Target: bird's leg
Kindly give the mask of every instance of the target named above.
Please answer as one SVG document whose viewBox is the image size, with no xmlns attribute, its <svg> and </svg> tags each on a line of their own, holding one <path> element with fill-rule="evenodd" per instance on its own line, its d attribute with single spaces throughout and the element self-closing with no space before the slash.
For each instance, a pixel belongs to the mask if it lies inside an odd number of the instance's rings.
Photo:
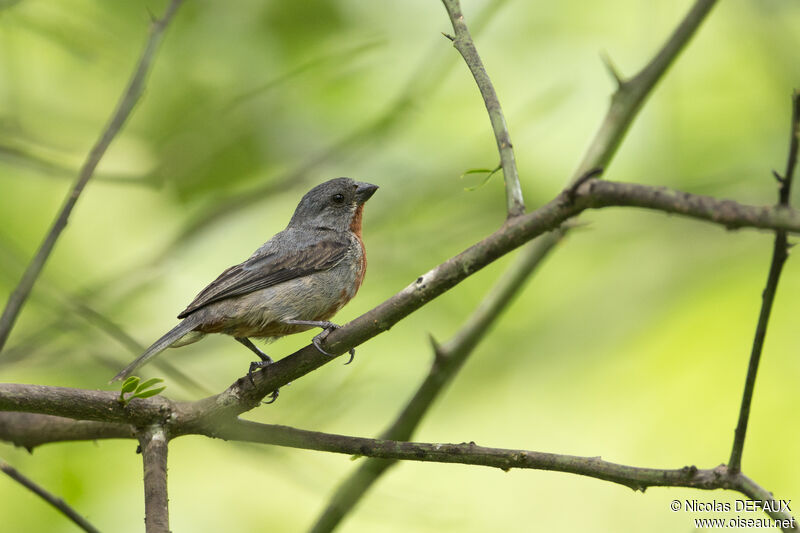
<svg viewBox="0 0 800 533">
<path fill-rule="evenodd" d="M 317 335 L 312 340 L 312 342 L 319 352 L 330 357 L 335 357 L 335 355 L 328 352 L 322 348 L 321 343 L 330 333 L 332 331 L 341 327 L 341 326 L 329 321 L 317 321 L 295 320 L 287 319 L 282 322 L 292 325 L 305 325 L 323 328 L 323 331 Z M 349 351 L 350 357 L 346 364 L 350 364 L 353 360 L 355 353 L 355 349 L 351 348 Z"/>
<path fill-rule="evenodd" d="M 273 363 L 273 360 L 252 343 L 247 337 L 235 337 L 235 339 L 259 356 L 260 361 L 251 362 L 248 371 L 248 376 L 253 386 L 255 386 L 253 375 L 253 371 L 267 366 Z M 279 389 L 272 392 L 270 401 L 264 403 L 269 404 L 274 402 L 277 398 L 279 393 Z"/>
</svg>

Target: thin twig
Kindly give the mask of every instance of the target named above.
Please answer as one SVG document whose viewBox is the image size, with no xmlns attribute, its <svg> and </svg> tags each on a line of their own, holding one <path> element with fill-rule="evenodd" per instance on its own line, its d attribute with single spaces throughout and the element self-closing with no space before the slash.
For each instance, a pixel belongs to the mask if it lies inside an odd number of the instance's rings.
<svg viewBox="0 0 800 533">
<path fill-rule="evenodd" d="M 0 470 L 54 507 L 68 518 L 83 530 L 89 533 L 99 533 L 99 530 L 92 525 L 81 515 L 61 499 L 57 497 L 28 478 L 4 461 L 0 459 Z"/>
<path fill-rule="evenodd" d="M 169 518 L 167 490 L 167 462 L 168 444 L 166 434 L 162 426 L 154 426 L 145 430 L 140 434 L 139 439 L 143 463 L 145 504 L 145 524 L 147 533 L 169 533 Z"/>
<path fill-rule="evenodd" d="M 768 277 L 762 296 L 762 303 L 755 334 L 743 393 L 738 422 L 735 432 L 730 459 L 728 464 L 730 469 L 735 472 L 740 470 L 743 450 L 755 382 L 772 307 L 783 266 L 788 256 L 788 243 L 786 230 L 777 230 L 775 237 L 773 251 Z M 792 113 L 789 150 L 784 176 L 776 176 L 779 181 L 779 197 L 778 206 L 789 208 L 791 187 L 796 166 L 800 141 L 800 93 L 795 92 L 792 98 Z"/>
<path fill-rule="evenodd" d="M 513 148 L 505 118 L 498 97 L 475 46 L 461 11 L 459 0 L 442 0 L 451 21 L 455 33 L 455 37 L 445 35 L 453 41 L 453 45 L 463 57 L 471 72 L 478 86 L 488 112 L 499 152 L 504 175 L 508 218 L 519 216 L 525 212 L 525 208 Z"/>
<path fill-rule="evenodd" d="M 429 373 L 395 421 L 382 434 L 380 438 L 405 441 L 410 439 L 421 421 L 441 392 L 463 366 L 481 340 L 521 290 L 527 279 L 541 263 L 552 247 L 559 242 L 565 232 L 557 230 L 551 239 L 539 239 L 525 246 L 518 259 L 489 292 L 483 301 L 451 340 L 442 346 L 433 341 L 434 360 Z M 340 485 L 310 531 L 319 533 L 332 531 L 352 509 L 381 475 L 397 462 L 370 458 L 365 461 Z"/>
<path fill-rule="evenodd" d="M 111 143 L 123 126 L 141 95 L 156 51 L 162 39 L 165 29 L 183 0 L 172 0 L 169 5 L 162 19 L 153 21 L 150 31 L 150 35 L 141 56 L 125 90 L 121 97 L 109 122 L 90 151 L 80 171 L 78 178 L 66 198 L 63 205 L 46 236 L 24 273 L 19 283 L 10 296 L 0 319 L 0 351 L 2 351 L 19 313 L 52 251 L 58 238 L 66 226 L 70 215 L 82 192 L 94 173 L 95 169 Z"/>
<path fill-rule="evenodd" d="M 623 139 L 648 96 L 693 36 L 715 4 L 717 0 L 697 0 L 655 56 L 635 75 L 628 79 L 619 79 L 617 89 L 612 96 L 609 108 L 596 134 L 572 178 L 573 182 L 594 168 L 607 168 Z"/>
</svg>

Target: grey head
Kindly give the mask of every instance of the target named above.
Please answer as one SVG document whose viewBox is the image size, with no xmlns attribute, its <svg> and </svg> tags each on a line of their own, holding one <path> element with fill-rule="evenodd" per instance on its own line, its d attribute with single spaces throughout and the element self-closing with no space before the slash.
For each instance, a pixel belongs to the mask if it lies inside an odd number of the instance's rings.
<svg viewBox="0 0 800 533">
<path fill-rule="evenodd" d="M 330 180 L 318 185 L 305 194 L 298 205 L 287 227 L 292 228 L 324 229 L 338 231 L 346 231 L 350 228 L 356 214 L 367 200 L 374 194 L 378 187 L 372 184 L 357 181 L 344 177 Z"/>
</svg>

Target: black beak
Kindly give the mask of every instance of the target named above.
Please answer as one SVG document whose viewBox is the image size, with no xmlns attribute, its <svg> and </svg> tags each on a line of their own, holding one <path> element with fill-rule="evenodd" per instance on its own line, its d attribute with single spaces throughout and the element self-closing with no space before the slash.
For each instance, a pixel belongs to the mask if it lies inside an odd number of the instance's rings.
<svg viewBox="0 0 800 533">
<path fill-rule="evenodd" d="M 357 182 L 356 195 L 359 204 L 362 204 L 369 200 L 377 190 L 378 186 L 372 184 L 361 182 Z"/>
</svg>

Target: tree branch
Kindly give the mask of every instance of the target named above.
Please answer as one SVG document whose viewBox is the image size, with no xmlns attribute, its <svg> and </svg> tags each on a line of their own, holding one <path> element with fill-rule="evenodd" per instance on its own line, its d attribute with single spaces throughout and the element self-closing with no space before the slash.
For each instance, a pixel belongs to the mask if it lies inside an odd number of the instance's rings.
<svg viewBox="0 0 800 533">
<path fill-rule="evenodd" d="M 708 490 L 726 489 L 737 491 L 755 500 L 771 502 L 775 500 L 772 494 L 739 472 L 733 472 L 724 465 L 711 469 L 700 470 L 693 466 L 676 469 L 640 468 L 603 461 L 598 457 L 584 457 L 520 450 L 481 447 L 473 443 L 451 444 L 402 442 L 395 440 L 373 439 L 309 431 L 285 426 L 264 424 L 233 418 L 225 419 L 191 421 L 191 427 L 181 424 L 181 435 L 203 435 L 207 437 L 345 454 L 392 460 L 410 460 L 426 462 L 454 463 L 494 467 L 506 470 L 513 468 L 555 471 L 581 475 L 620 484 L 641 491 L 654 486 L 677 486 Z M 145 464 L 151 464 L 152 486 L 162 493 L 154 502 L 166 513 L 166 438 L 162 428 L 154 427 L 145 431 L 139 438 L 149 446 L 142 445 L 143 454 L 152 453 L 155 457 L 145 456 Z M 785 531 L 794 531 L 797 526 L 794 518 L 775 504 L 776 511 L 767 510 L 772 519 L 788 521 L 793 525 Z M 88 439 L 101 438 L 105 429 L 97 425 L 95 434 L 82 430 L 75 430 L 75 439 Z M 0 438 L 5 438 L 3 431 L 0 424 Z M 30 415 L 41 418 L 46 415 Z M 152 471 L 153 464 L 159 467 Z"/>
<path fill-rule="evenodd" d="M 54 507 L 87 533 L 99 533 L 99 531 L 81 515 L 61 499 L 52 494 L 22 474 L 3 460 L 0 460 L 0 470 Z"/>
<path fill-rule="evenodd" d="M 339 355 L 377 335 L 503 255 L 543 233 L 557 229 L 563 223 L 588 208 L 599 208 L 621 205 L 648 208 L 716 223 L 731 229 L 749 226 L 767 229 L 786 229 L 792 232 L 800 232 L 800 212 L 787 208 L 746 206 L 732 201 L 685 193 L 666 188 L 593 180 L 578 188 L 573 202 L 568 201 L 566 192 L 533 212 L 510 220 L 496 232 L 421 276 L 413 283 L 380 305 L 333 332 L 326 339 L 326 351 Z M 259 401 L 276 389 L 332 361 L 310 345 L 255 373 L 255 389 L 243 377 L 221 394 L 198 402 L 188 409 L 210 416 L 235 416 L 258 405 Z"/>
<path fill-rule="evenodd" d="M 743 450 L 755 382 L 772 307 L 783 266 L 788 256 L 788 243 L 786 231 L 778 230 L 776 232 L 771 263 L 765 289 L 762 294 L 762 304 L 758 320 L 749 363 L 742 400 L 728 468 L 735 472 L 740 470 Z M 794 92 L 792 99 L 792 113 L 789 149 L 785 171 L 783 177 L 776 175 L 779 181 L 779 207 L 789 208 L 791 187 L 797 161 L 800 130 L 800 93 Z"/>
<path fill-rule="evenodd" d="M 716 0 L 697 0 L 653 59 L 631 78 L 625 81 L 618 75 L 618 87 L 612 96 L 609 108 L 594 138 L 572 178 L 573 182 L 594 168 L 606 168 L 648 96 L 689 41 L 716 3 Z"/>
<path fill-rule="evenodd" d="M 551 239 L 539 239 L 528 244 L 512 267 L 508 269 L 457 333 L 449 342 L 441 346 L 432 339 L 434 359 L 429 373 L 395 421 L 383 433 L 381 438 L 406 441 L 410 439 L 420 422 L 444 388 L 458 372 L 488 331 L 521 290 L 525 282 L 564 234 L 562 230 L 555 230 Z M 383 473 L 397 462 L 371 458 L 364 461 L 338 488 L 325 509 L 311 529 L 313 533 L 331 532 L 352 509 Z"/>
<path fill-rule="evenodd" d="M 126 405 L 120 402 L 118 392 L 10 383 L 2 383 L 0 387 L 0 411 L 8 411 L 36 413 L 89 421 L 126 423 L 138 426 L 161 423 L 168 418 L 175 408 L 175 403 L 162 396 L 157 396 L 145 399 L 133 399 Z"/>
<path fill-rule="evenodd" d="M 42 414 L 19 412 L 0 412 L 0 439 L 26 449 L 31 453 L 35 447 L 43 444 L 68 441 L 91 440 L 121 438 L 135 438 L 134 428 L 130 424 L 81 420 Z"/>
<path fill-rule="evenodd" d="M 507 221 L 505 225 L 478 243 L 419 277 L 410 285 L 375 308 L 331 333 L 325 341 L 326 351 L 339 355 L 377 335 L 503 255 L 546 232 L 559 229 L 563 223 L 587 209 L 615 206 L 632 206 L 681 215 L 718 224 L 730 229 L 752 227 L 800 233 L 800 212 L 786 207 L 760 207 L 657 187 L 597 180 L 590 180 L 574 190 L 564 191 L 549 203 L 530 213 Z M 116 393 L 34 385 L 0 384 L 0 411 L 25 411 L 89 420 L 133 423 L 138 426 L 170 420 L 170 425 L 176 425 L 175 416 L 182 420 L 205 418 L 230 418 L 256 407 L 267 394 L 333 360 L 319 353 L 313 345 L 309 345 L 254 374 L 255 388 L 245 375 L 221 393 L 195 402 L 175 403 L 163 397 L 135 399 L 125 406 L 118 402 Z"/>
<path fill-rule="evenodd" d="M 198 428 L 198 432 L 210 437 L 377 458 L 385 459 L 464 464 L 493 467 L 507 471 L 513 468 L 555 471 L 586 476 L 619 484 L 643 492 L 649 487 L 666 486 L 713 490 L 724 489 L 737 491 L 754 499 L 772 502 L 776 501 L 770 493 L 739 472 L 734 473 L 722 465 L 712 469 L 699 469 L 694 466 L 688 466 L 678 469 L 641 468 L 608 462 L 596 457 L 585 457 L 520 450 L 482 447 L 473 442 L 458 444 L 422 443 L 354 437 L 309 431 L 284 426 L 270 425 L 235 419 L 223 424 Z M 797 529 L 796 520 L 776 504 L 776 511 L 766 510 L 775 520 L 784 520 L 793 525 L 786 530 Z"/>
<path fill-rule="evenodd" d="M 78 178 L 66 198 L 58 215 L 36 253 L 26 269 L 19 283 L 10 296 L 0 319 L 0 351 L 1 351 L 20 312 L 60 235 L 66 226 L 70 215 L 80 196 L 110 144 L 124 124 L 143 91 L 146 78 L 156 51 L 162 39 L 165 29 L 183 0 L 171 0 L 162 19 L 156 20 L 152 23 L 149 38 L 125 91 L 122 95 L 109 122 L 90 151 L 80 171 Z"/>
<path fill-rule="evenodd" d="M 145 510 L 145 524 L 147 533 L 169 533 L 169 519 L 167 489 L 167 457 L 168 445 L 165 430 L 160 426 L 154 426 L 143 430 L 139 437 L 140 447 L 142 455 L 144 476 Z"/>
<path fill-rule="evenodd" d="M 513 148 L 505 119 L 498 97 L 475 46 L 461 11 L 459 0 L 442 0 L 452 24 L 455 34 L 452 39 L 453 45 L 463 57 L 471 72 L 478 86 L 489 116 L 499 152 L 505 183 L 507 210 L 508 218 L 524 215 L 525 209 Z"/>
</svg>

